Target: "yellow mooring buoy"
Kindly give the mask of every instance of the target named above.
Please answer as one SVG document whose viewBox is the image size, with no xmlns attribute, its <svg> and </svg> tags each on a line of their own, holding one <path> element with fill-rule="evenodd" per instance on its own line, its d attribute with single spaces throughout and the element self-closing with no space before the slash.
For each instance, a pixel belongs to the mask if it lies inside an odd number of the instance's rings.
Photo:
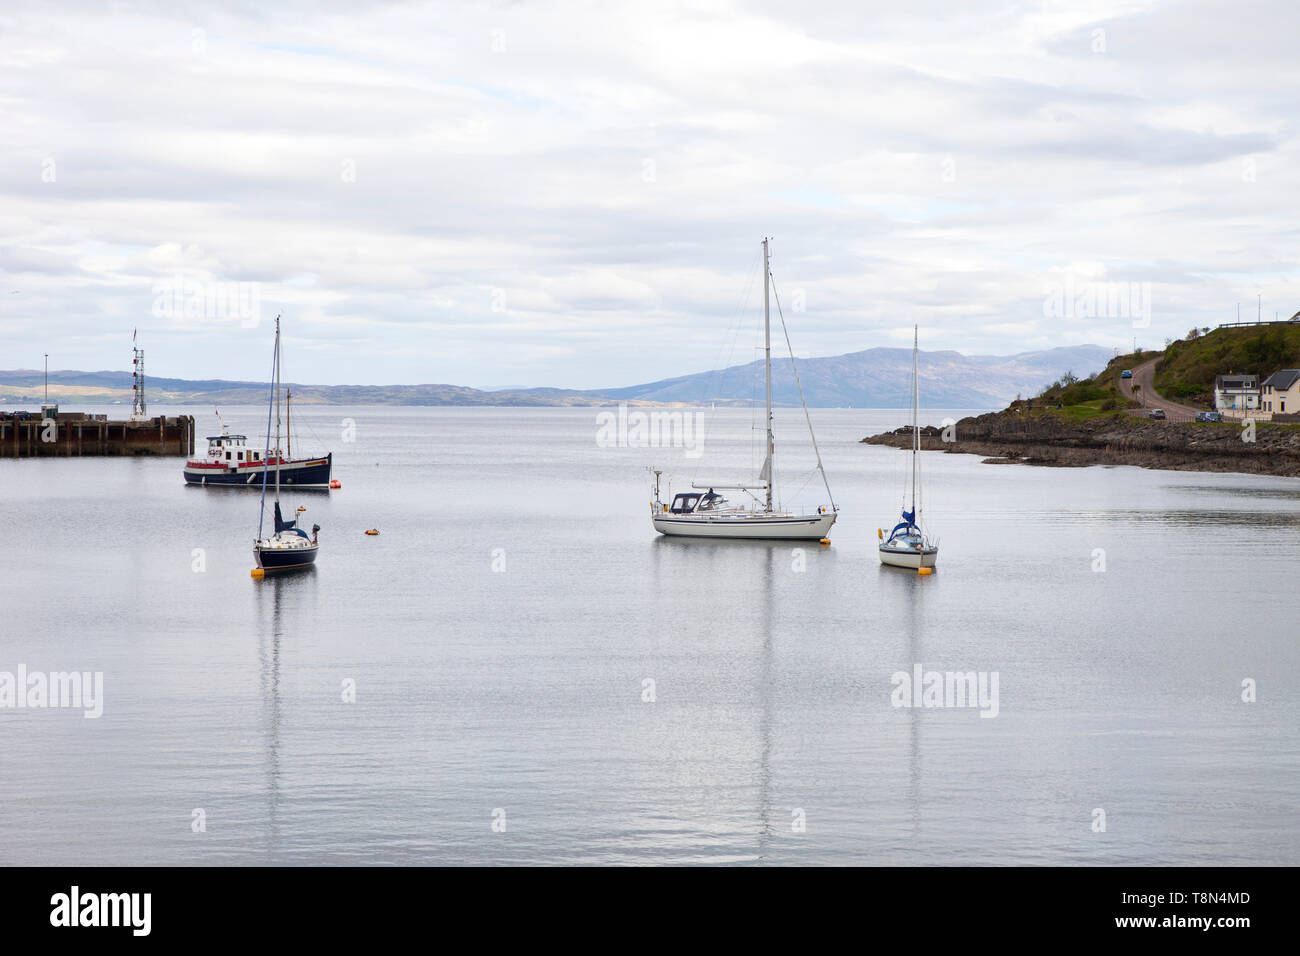
<svg viewBox="0 0 1300 956">
<path fill-rule="evenodd" d="M 264 569 L 260 568 L 255 568 L 250 571 L 250 575 L 252 578 L 259 579 L 263 578 L 265 575 Z"/>
<path fill-rule="evenodd" d="M 823 538 L 818 542 L 823 546 L 828 546 L 832 543 L 829 538 Z"/>
<path fill-rule="evenodd" d="M 923 575 L 930 575 L 933 573 L 933 569 L 929 567 L 919 567 L 918 570 L 918 574 Z"/>
</svg>

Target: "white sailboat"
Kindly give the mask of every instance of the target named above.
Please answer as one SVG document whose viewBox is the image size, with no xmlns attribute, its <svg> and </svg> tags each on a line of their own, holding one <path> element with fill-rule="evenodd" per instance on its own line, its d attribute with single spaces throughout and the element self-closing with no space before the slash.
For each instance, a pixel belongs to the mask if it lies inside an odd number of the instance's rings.
<svg viewBox="0 0 1300 956">
<path fill-rule="evenodd" d="M 938 553 L 938 544 L 923 533 L 920 524 L 920 515 L 917 502 L 919 438 L 919 386 L 917 330 L 914 326 L 913 383 L 913 417 L 911 491 L 911 509 L 901 508 L 902 520 L 894 526 L 886 540 L 882 529 L 878 529 L 880 561 L 886 565 L 928 571 L 936 566 Z"/>
<path fill-rule="evenodd" d="M 825 540 L 836 519 L 837 509 L 831 495 L 805 401 L 803 406 L 817 462 L 827 493 L 828 505 L 820 506 L 812 514 L 779 510 L 774 504 L 774 444 L 771 375 L 771 353 L 769 239 L 762 240 L 764 279 L 765 433 L 766 437 L 764 463 L 755 482 L 743 484 L 691 483 L 692 491 L 676 494 L 670 505 L 660 500 L 660 471 L 654 471 L 655 478 L 651 514 L 654 530 L 668 536 L 723 538 Z M 719 491 L 739 491 L 748 495 L 759 507 L 732 504 Z M 803 394 L 796 367 L 795 378 L 803 402 Z M 763 492 L 761 501 L 754 492 Z"/>
</svg>

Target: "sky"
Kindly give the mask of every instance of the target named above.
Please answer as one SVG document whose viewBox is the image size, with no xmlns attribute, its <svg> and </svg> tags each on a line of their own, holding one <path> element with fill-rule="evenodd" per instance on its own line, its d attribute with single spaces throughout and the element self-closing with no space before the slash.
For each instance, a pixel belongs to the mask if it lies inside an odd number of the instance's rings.
<svg viewBox="0 0 1300 956">
<path fill-rule="evenodd" d="M 275 315 L 283 314 L 286 380 L 327 384 L 450 383 L 477 386 L 622 386 L 756 359 L 761 333 L 760 239 L 772 236 L 772 273 L 795 352 L 805 357 L 908 344 L 918 323 L 922 348 L 1002 355 L 1074 344 L 1157 347 L 1197 326 L 1300 310 L 1299 142 L 1300 10 L 1290 3 L 1109 2 L 581 3 L 29 3 L 7 0 L 0 12 L 0 368 L 95 369 L 129 368 L 133 329 L 156 376 L 265 380 Z"/>
</svg>

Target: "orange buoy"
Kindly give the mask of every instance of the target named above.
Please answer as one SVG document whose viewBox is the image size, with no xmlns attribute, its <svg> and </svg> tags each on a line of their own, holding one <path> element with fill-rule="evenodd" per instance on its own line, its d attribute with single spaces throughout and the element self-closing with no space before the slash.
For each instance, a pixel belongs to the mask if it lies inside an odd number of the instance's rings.
<svg viewBox="0 0 1300 956">
<path fill-rule="evenodd" d="M 334 479 L 330 481 L 329 487 L 332 489 L 341 489 L 341 483 L 338 479 Z"/>
<path fill-rule="evenodd" d="M 367 529 L 364 533 L 372 536 L 379 535 L 380 532 L 376 529 Z"/>
</svg>

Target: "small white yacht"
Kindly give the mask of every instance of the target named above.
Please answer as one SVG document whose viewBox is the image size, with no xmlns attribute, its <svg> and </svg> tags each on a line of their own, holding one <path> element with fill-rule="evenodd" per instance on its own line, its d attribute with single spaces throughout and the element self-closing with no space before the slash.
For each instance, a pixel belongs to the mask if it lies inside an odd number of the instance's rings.
<svg viewBox="0 0 1300 956">
<path fill-rule="evenodd" d="M 932 541 L 922 530 L 917 502 L 919 435 L 919 378 L 917 360 L 917 330 L 914 326 L 914 350 L 913 427 L 911 485 L 911 509 L 901 508 L 901 521 L 894 526 L 888 537 L 884 536 L 883 529 L 878 530 L 880 560 L 885 565 L 914 569 L 932 569 L 937 565 L 938 549 L 937 541 Z"/>
</svg>

